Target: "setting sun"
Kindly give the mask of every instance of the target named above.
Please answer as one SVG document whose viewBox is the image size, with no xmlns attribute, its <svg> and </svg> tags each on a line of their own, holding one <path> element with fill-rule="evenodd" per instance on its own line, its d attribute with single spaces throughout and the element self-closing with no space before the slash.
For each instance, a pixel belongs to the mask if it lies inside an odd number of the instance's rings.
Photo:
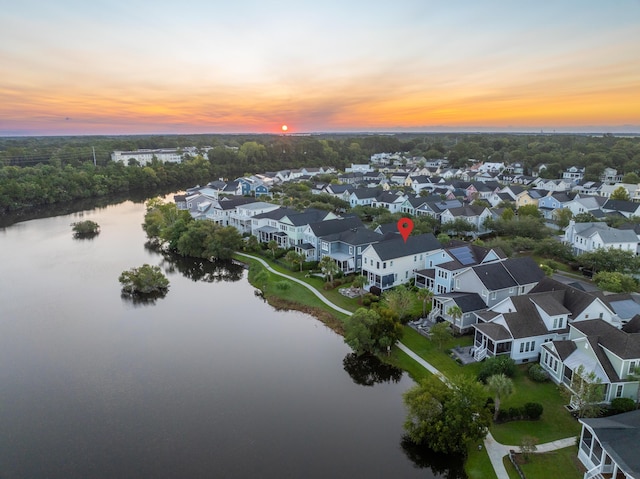
<svg viewBox="0 0 640 479">
<path fill-rule="evenodd" d="M 282 125 L 281 129 L 282 129 L 283 132 L 286 132 L 288 130 L 288 126 L 286 125 Z"/>
</svg>

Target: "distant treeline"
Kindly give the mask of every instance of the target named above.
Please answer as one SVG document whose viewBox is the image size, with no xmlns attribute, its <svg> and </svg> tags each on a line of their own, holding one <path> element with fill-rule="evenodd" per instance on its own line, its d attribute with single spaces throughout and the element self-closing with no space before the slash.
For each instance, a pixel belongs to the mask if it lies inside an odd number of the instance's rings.
<svg viewBox="0 0 640 479">
<path fill-rule="evenodd" d="M 386 135 L 348 135 L 332 134 L 305 136 L 259 135 L 192 135 L 93 137 L 38 137 L 0 138 L 0 210 L 7 212 L 27 207 L 44 205 L 84 198 L 168 188 L 183 188 L 220 178 L 231 179 L 247 174 L 301 167 L 331 166 L 341 169 L 353 163 L 368 163 L 371 154 L 385 152 L 404 152 L 429 159 L 447 158 L 452 166 L 466 166 L 469 159 L 506 163 L 521 162 L 527 174 L 538 164 L 546 164 L 543 176 L 556 179 L 565 168 L 573 165 L 586 167 L 585 179 L 597 180 L 605 167 L 614 167 L 621 173 L 640 172 L 640 137 L 596 136 L 582 135 L 434 134 L 403 133 Z M 180 148 L 188 146 L 213 147 L 200 157 L 193 158 L 181 164 L 164 164 L 156 162 L 144 167 L 115 164 L 109 159 L 112 150 L 134 150 L 142 148 Z"/>
</svg>

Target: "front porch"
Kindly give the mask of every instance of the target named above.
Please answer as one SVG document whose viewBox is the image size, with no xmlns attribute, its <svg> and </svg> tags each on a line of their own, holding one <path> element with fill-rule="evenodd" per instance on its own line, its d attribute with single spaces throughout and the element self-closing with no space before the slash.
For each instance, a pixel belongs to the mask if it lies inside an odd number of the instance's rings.
<svg viewBox="0 0 640 479">
<path fill-rule="evenodd" d="M 512 345 L 513 339 L 507 330 L 500 325 L 489 323 L 477 323 L 479 324 L 473 325 L 475 329 L 473 350 L 472 351 L 473 356 L 476 361 L 481 361 L 488 357 L 495 357 L 499 355 L 511 355 Z"/>
</svg>

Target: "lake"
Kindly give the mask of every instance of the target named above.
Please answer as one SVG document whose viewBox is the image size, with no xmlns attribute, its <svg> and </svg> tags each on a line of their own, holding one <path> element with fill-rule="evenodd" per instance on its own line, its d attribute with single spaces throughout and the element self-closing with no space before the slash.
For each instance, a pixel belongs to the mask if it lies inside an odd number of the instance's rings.
<svg viewBox="0 0 640 479">
<path fill-rule="evenodd" d="M 144 204 L 128 202 L 65 215 L 20 222 L 0 230 L 0 478 L 245 478 L 464 477 L 460 460 L 425 453 L 402 443 L 404 412 L 402 393 L 414 383 L 400 371 L 351 356 L 341 337 L 310 316 L 297 312 L 277 311 L 255 295 L 243 268 L 168 257 L 147 248 L 142 227 Z M 172 283 L 167 296 L 148 304 L 121 297 L 118 276 L 122 271 L 145 263 L 161 265 Z M 88 218 L 101 224 L 101 233 L 93 239 L 73 239 L 70 223 Z"/>
</svg>

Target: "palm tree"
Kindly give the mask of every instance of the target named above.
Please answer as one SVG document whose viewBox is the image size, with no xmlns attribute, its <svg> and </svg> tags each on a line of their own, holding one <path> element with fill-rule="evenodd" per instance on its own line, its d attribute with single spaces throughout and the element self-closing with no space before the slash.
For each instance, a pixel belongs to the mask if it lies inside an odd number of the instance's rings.
<svg viewBox="0 0 640 479">
<path fill-rule="evenodd" d="M 463 312 L 459 306 L 455 305 L 456 306 L 449 307 L 446 312 L 449 316 L 453 318 L 453 323 L 455 329 L 456 326 L 456 322 L 463 316 Z M 461 330 L 461 325 L 460 328 Z"/>
<path fill-rule="evenodd" d="M 330 282 L 333 283 L 333 276 L 339 272 L 339 268 L 335 261 L 329 256 L 323 256 L 319 263 L 321 270 L 325 275 L 325 277 L 329 275 Z"/>
<path fill-rule="evenodd" d="M 368 280 L 364 275 L 360 274 L 355 277 L 352 283 L 352 287 L 358 288 L 360 297 L 362 297 L 364 292 L 364 287 L 368 282 Z"/>
<path fill-rule="evenodd" d="M 299 264 L 300 268 L 300 272 L 302 272 L 305 256 L 302 254 L 292 250 L 287 253 L 285 257 L 285 260 L 289 263 L 293 265 L 295 265 Z"/>
<path fill-rule="evenodd" d="M 426 306 L 427 302 L 431 302 L 434 296 L 434 293 L 429 289 L 425 287 L 418 290 L 416 294 L 417 294 L 418 299 L 422 300 L 423 305 L 422 314 L 423 317 L 426 317 Z"/>
<path fill-rule="evenodd" d="M 504 374 L 500 374 L 492 375 L 487 380 L 487 388 L 494 396 L 494 404 L 495 408 L 494 421 L 498 418 L 500 407 L 500 400 L 512 394 L 514 389 L 512 380 Z"/>
<path fill-rule="evenodd" d="M 278 243 L 274 240 L 272 240 L 268 242 L 267 247 L 270 251 L 271 250 L 273 256 L 275 259 L 275 251 L 280 248 L 279 247 Z"/>
</svg>

